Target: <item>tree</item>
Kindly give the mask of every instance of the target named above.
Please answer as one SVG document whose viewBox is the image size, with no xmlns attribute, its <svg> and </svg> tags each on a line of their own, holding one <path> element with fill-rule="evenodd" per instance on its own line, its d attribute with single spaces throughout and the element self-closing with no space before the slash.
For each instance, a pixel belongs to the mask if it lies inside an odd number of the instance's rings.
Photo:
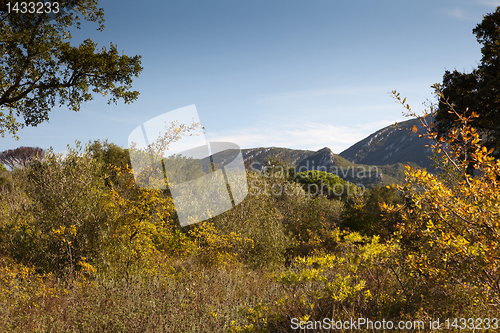
<svg viewBox="0 0 500 333">
<path fill-rule="evenodd" d="M 0 153 L 0 162 L 5 165 L 13 169 L 17 166 L 26 166 L 29 161 L 36 157 L 43 158 L 45 152 L 42 148 L 36 147 L 19 147 L 19 148 L 7 150 Z"/>
<path fill-rule="evenodd" d="M 460 115 L 468 117 L 474 112 L 478 115 L 471 120 L 471 125 L 477 129 L 480 135 L 485 135 L 484 145 L 489 149 L 494 148 L 495 150 L 493 154 L 496 158 L 500 157 L 500 97 L 498 93 L 500 86 L 500 6 L 496 11 L 485 16 L 483 20 L 473 31 L 479 43 L 483 45 L 481 50 L 482 58 L 479 66 L 470 73 L 463 73 L 456 70 L 452 72 L 445 71 L 441 88 L 442 95 L 440 99 L 440 103 L 436 115 L 438 135 L 445 136 L 457 127 L 457 117 L 454 112 L 449 112 L 448 102 Z"/>
<path fill-rule="evenodd" d="M 44 8 L 44 13 L 22 13 L 22 3 L 12 0 L 8 8 L 3 0 L 0 3 L 0 39 L 0 107 L 0 133 L 4 137 L 6 131 L 15 136 L 18 130 L 25 126 L 35 126 L 49 119 L 48 113 L 56 105 L 65 105 L 74 111 L 79 111 L 82 103 L 93 99 L 92 93 L 100 93 L 105 96 L 110 95 L 109 103 L 122 99 L 126 103 L 130 103 L 137 99 L 139 92 L 130 90 L 133 76 L 137 77 L 142 70 L 140 56 L 119 55 L 117 46 L 112 44 L 99 50 L 91 39 L 87 39 L 77 46 L 71 46 L 71 28 L 80 29 L 80 19 L 97 23 L 99 32 L 104 29 L 104 16 L 103 9 L 97 7 L 99 0 L 63 0 L 57 2 L 59 10 L 56 14 L 55 6 L 51 7 L 53 11 L 46 13 L 48 7 Z M 17 13 L 13 8 L 17 5 Z"/>
<path fill-rule="evenodd" d="M 89 142 L 89 150 L 93 157 L 104 163 L 105 166 L 112 165 L 118 167 L 125 167 L 127 164 L 130 165 L 130 159 L 128 149 L 125 149 L 115 144 L 110 142 L 107 139 L 102 141 L 100 140 L 95 140 L 93 143 Z"/>
</svg>

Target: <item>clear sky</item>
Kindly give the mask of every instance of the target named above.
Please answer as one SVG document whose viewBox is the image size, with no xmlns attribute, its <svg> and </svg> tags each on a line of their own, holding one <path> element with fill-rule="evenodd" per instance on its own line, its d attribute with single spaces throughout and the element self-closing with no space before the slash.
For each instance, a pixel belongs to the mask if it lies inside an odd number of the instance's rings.
<svg viewBox="0 0 500 333">
<path fill-rule="evenodd" d="M 163 113 L 194 104 L 207 131 L 206 138 L 213 141 L 231 141 L 245 148 L 273 146 L 317 150 L 327 146 L 337 154 L 380 128 L 405 119 L 402 115 L 403 108 L 395 103 L 388 92 L 397 89 L 416 110 L 423 110 L 423 102 L 433 98 L 431 85 L 441 81 L 445 69 L 469 71 L 481 60 L 480 47 L 471 31 L 486 13 L 494 12 L 500 1 L 488 0 L 348 0 L 152 0 L 148 1 L 104 0 L 99 5 L 104 8 L 106 21 L 104 32 L 95 31 L 96 25 L 88 24 L 74 36 L 75 40 L 90 38 L 103 47 L 112 42 L 127 55 L 142 55 L 143 72 L 134 82 L 134 89 L 141 91 L 139 99 L 132 104 L 107 105 L 105 98 L 97 96 L 77 113 L 57 107 L 50 113 L 50 122 L 21 130 L 18 142 L 8 136 L 0 139 L 0 151 L 21 146 L 53 147 L 55 151 L 62 152 L 77 139 L 85 143 L 97 139 L 106 139 L 125 147 L 129 133 L 140 124 Z"/>
</svg>

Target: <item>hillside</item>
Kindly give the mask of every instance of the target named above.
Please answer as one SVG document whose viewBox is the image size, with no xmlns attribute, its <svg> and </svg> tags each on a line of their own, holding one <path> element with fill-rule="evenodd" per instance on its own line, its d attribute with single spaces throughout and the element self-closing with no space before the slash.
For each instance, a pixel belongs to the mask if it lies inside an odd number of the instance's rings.
<svg viewBox="0 0 500 333">
<path fill-rule="evenodd" d="M 290 165 L 297 165 L 299 162 L 315 153 L 314 151 L 274 147 L 262 147 L 258 148 L 241 149 L 242 156 L 244 160 L 246 168 L 253 171 L 260 171 L 265 164 L 271 159 L 277 160 Z M 237 150 L 230 149 L 214 154 L 212 157 L 216 168 L 222 165 L 229 163 L 235 157 L 238 152 Z M 210 163 L 208 158 L 204 158 L 201 162 L 204 171 L 207 172 Z"/>
<path fill-rule="evenodd" d="M 410 134 L 410 129 L 416 126 L 419 132 L 424 132 L 417 118 L 398 123 L 398 127 L 391 125 L 379 130 L 340 153 L 340 156 L 352 162 L 369 165 L 382 165 L 402 163 L 412 163 L 430 169 L 433 162 L 429 158 L 432 154 L 431 149 L 424 146 L 431 144 L 431 140 L 424 138 L 420 138 L 415 134 Z"/>
</svg>

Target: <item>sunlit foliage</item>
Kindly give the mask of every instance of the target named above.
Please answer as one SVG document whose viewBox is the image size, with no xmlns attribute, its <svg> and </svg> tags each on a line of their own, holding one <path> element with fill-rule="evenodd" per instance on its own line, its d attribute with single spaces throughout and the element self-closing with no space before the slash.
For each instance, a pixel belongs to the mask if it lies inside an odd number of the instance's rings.
<svg viewBox="0 0 500 333">
<path fill-rule="evenodd" d="M 456 111 L 452 105 L 448 104 L 449 112 L 456 117 L 456 129 L 452 130 L 446 138 L 438 136 L 432 123 L 428 123 L 422 118 L 422 123 L 427 132 L 419 135 L 434 139 L 436 143 L 432 147 L 440 157 L 440 164 L 446 172 L 444 175 L 433 175 L 424 170 L 408 167 L 406 185 L 397 187 L 411 199 L 412 204 L 405 207 L 400 205 L 387 207 L 388 211 L 400 210 L 404 221 L 400 224 L 400 241 L 405 254 L 402 258 L 407 264 L 415 278 L 421 280 L 436 293 L 447 295 L 451 286 L 460 286 L 470 294 L 475 296 L 478 302 L 500 304 L 500 181 L 500 162 L 490 155 L 494 151 L 483 146 L 481 136 L 475 128 L 470 126 L 471 120 L 477 116 L 473 111 L 468 117 Z M 415 115 L 411 109 L 399 95 L 395 94 L 396 99 L 406 107 L 409 115 Z M 474 169 L 471 175 L 470 164 Z M 435 87 L 440 95 L 439 86 Z"/>
</svg>

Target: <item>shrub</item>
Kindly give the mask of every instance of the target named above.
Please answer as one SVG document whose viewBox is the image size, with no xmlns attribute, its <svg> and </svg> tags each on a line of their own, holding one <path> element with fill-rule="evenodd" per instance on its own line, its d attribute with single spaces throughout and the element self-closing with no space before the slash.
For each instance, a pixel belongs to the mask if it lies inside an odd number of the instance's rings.
<svg viewBox="0 0 500 333">
<path fill-rule="evenodd" d="M 267 178 L 261 175 L 248 174 L 250 191 L 246 199 L 233 209 L 213 218 L 211 222 L 221 235 L 237 235 L 243 239 L 241 250 L 239 257 L 243 263 L 255 268 L 269 268 L 279 266 L 283 264 L 285 252 L 290 243 L 290 239 L 286 233 L 284 225 L 285 215 L 291 206 L 304 199 L 302 190 L 294 184 L 280 178 Z M 278 188 L 282 189 L 288 185 L 291 190 L 286 194 L 284 190 L 272 192 Z"/>
<path fill-rule="evenodd" d="M 101 198 L 102 192 L 102 182 L 95 176 L 99 166 L 78 150 L 82 148 L 77 146 L 76 150 L 71 150 L 66 157 L 48 151 L 43 161 L 35 160 L 23 168 L 15 170 L 13 176 L 15 189 L 10 195 L 2 196 L 3 203 L 13 200 L 19 200 L 18 204 L 5 208 L 5 216 L 1 228 L 3 250 L 9 252 L 13 258 L 28 265 L 33 264 L 39 269 L 47 272 L 68 273 L 73 274 L 81 258 L 87 258 L 91 260 L 97 256 L 99 248 L 99 236 L 106 219 Z"/>
<path fill-rule="evenodd" d="M 382 315 L 386 318 L 398 315 L 393 313 L 393 308 L 402 300 L 393 297 L 397 286 L 394 279 L 389 275 L 385 274 L 391 258 L 397 249 L 397 245 L 393 244 L 384 245 L 379 243 L 378 237 L 368 238 L 355 233 L 348 233 L 335 229 L 332 233 L 332 237 L 338 245 L 335 253 L 316 255 L 295 258 L 292 266 L 274 277 L 284 290 L 284 295 L 275 300 L 270 300 L 251 307 L 244 307 L 241 311 L 242 316 L 246 318 L 247 324 L 243 326 L 234 325 L 231 332 L 294 332 L 292 318 L 299 319 L 305 328 L 308 321 L 321 320 L 328 318 L 343 320 L 351 318 L 373 318 Z"/>
<path fill-rule="evenodd" d="M 396 229 L 396 225 L 401 221 L 400 213 L 394 213 L 388 214 L 381 210 L 380 204 L 403 204 L 404 200 L 394 188 L 382 186 L 378 186 L 368 190 L 363 195 L 357 196 L 353 196 L 346 200 L 345 213 L 341 224 L 343 228 L 359 232 L 364 235 L 372 236 L 377 235 L 381 236 L 384 240 L 389 239 Z"/>
<path fill-rule="evenodd" d="M 1 251 L 16 260 L 27 265 L 35 265 L 37 269 L 46 272 L 53 272 L 59 275 L 72 274 L 83 267 L 95 266 L 104 271 L 113 271 L 121 275 L 126 275 L 133 269 L 152 268 L 156 263 L 156 256 L 167 255 L 174 252 L 179 253 L 188 246 L 186 237 L 174 231 L 173 204 L 163 191 L 142 189 L 134 185 L 132 172 L 128 166 L 118 167 L 111 165 L 106 166 L 91 155 L 88 148 L 83 148 L 78 142 L 76 148 L 70 148 L 66 156 L 48 151 L 43 161 L 35 160 L 23 168 L 17 169 L 12 173 L 14 185 L 11 191 L 4 190 L 0 201 L 2 213 L 0 228 Z M 106 168 L 109 177 L 107 187 L 105 183 L 102 168 Z"/>
<path fill-rule="evenodd" d="M 335 198 L 344 200 L 348 197 L 357 193 L 356 185 L 348 182 L 342 179 L 333 173 L 329 173 L 324 171 L 313 170 L 311 171 L 307 171 L 301 172 L 296 175 L 295 181 L 301 184 L 308 195 L 317 197 L 319 195 L 324 195 L 331 199 L 331 198 Z"/>
<path fill-rule="evenodd" d="M 401 262 L 410 275 L 420 283 L 420 294 L 424 294 L 430 307 L 445 312 L 447 307 L 442 305 L 442 298 L 462 300 L 468 300 L 470 306 L 493 304 L 500 305 L 500 259 L 498 255 L 500 246 L 500 184 L 497 179 L 500 174 L 500 162 L 489 155 L 493 152 L 484 147 L 477 131 L 469 125 L 472 118 L 477 115 L 473 112 L 467 117 L 457 112 L 452 105 L 448 105 L 450 112 L 456 116 L 458 126 L 446 138 L 438 137 L 432 124 L 426 124 L 424 117 L 420 117 L 426 132 L 420 135 L 435 139 L 434 151 L 441 156 L 440 164 L 448 175 L 436 176 L 422 170 L 408 167 L 406 184 L 398 187 L 412 202 L 412 206 L 388 205 L 385 209 L 390 212 L 401 211 L 403 220 L 400 226 L 399 236 L 402 247 Z M 396 94 L 396 98 L 408 108 L 409 114 L 414 115 L 408 105 Z M 439 95 L 439 87 L 435 86 L 436 90 Z M 471 164 L 474 170 L 470 173 Z"/>
</svg>

